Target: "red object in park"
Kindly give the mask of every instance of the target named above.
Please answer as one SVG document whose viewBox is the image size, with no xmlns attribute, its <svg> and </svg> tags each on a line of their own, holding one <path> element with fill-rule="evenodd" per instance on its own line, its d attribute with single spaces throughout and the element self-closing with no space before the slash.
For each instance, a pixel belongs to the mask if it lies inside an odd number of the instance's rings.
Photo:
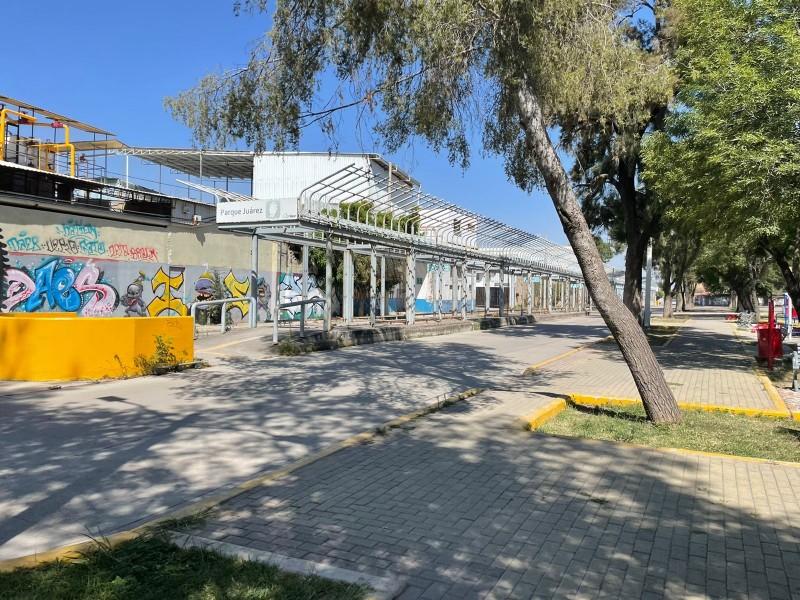
<svg viewBox="0 0 800 600">
<path fill-rule="evenodd" d="M 773 370 L 773 358 L 782 358 L 783 354 L 782 339 L 780 328 L 775 327 L 774 301 L 770 301 L 769 305 L 768 322 L 765 324 L 761 324 L 756 327 L 758 342 L 758 356 L 763 359 L 767 359 L 768 369 Z"/>
</svg>

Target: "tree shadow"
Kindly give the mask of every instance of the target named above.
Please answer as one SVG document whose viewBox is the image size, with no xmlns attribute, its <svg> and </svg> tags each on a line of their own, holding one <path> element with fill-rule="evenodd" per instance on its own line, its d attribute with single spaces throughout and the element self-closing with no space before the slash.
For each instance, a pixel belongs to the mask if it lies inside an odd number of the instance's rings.
<svg viewBox="0 0 800 600">
<path fill-rule="evenodd" d="M 800 483 L 796 469 L 737 462 L 733 460 L 635 449 L 604 442 L 575 440 L 537 434 L 523 435 L 505 425 L 480 423 L 481 406 L 471 420 L 450 409 L 432 416 L 412 431 L 397 430 L 373 444 L 349 448 L 231 500 L 220 507 L 198 535 L 377 575 L 393 574 L 408 578 L 409 587 L 402 597 L 485 598 L 491 593 L 511 598 L 600 596 L 638 598 L 650 595 L 679 598 L 693 595 L 732 598 L 788 597 L 800 591 L 797 508 L 793 495 L 776 498 L 769 489 L 773 482 Z M 742 481 L 738 489 L 729 483 L 734 475 Z M 752 475 L 753 488 L 743 481 L 746 472 Z"/>
</svg>

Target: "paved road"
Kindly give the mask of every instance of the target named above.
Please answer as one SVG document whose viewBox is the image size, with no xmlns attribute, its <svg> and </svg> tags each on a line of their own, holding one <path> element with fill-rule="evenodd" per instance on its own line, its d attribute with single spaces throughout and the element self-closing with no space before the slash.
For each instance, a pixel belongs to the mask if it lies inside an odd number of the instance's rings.
<svg viewBox="0 0 800 600">
<path fill-rule="evenodd" d="M 800 590 L 799 466 L 669 452 L 529 433 L 514 425 L 514 417 L 527 412 L 534 395 L 522 392 L 487 392 L 377 439 L 373 444 L 351 447 L 226 502 L 196 535 L 361 572 L 405 578 L 409 584 L 399 600 L 570 599 L 799 598 Z"/>
<path fill-rule="evenodd" d="M 226 347 L 213 368 L 170 375 L 68 387 L 52 390 L 0 383 L 0 561 L 84 540 L 83 533 L 107 535 L 134 526 L 221 488 L 230 487 L 441 398 L 478 385 L 500 389 L 519 389 L 524 368 L 608 333 L 598 317 L 573 320 L 344 349 L 293 358 L 258 359 L 259 345 L 267 345 L 267 340 L 249 340 L 240 353 L 236 345 Z"/>
</svg>

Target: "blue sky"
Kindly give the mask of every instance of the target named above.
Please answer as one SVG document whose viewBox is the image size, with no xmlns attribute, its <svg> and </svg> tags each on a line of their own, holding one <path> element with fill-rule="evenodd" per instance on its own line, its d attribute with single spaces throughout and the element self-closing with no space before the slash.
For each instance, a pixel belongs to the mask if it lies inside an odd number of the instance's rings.
<svg viewBox="0 0 800 600">
<path fill-rule="evenodd" d="M 234 17 L 232 0 L 141 0 L 134 2 L 40 0 L 36 5 L 34 26 L 24 18 L 11 19 L 3 28 L 3 47 L 7 50 L 0 80 L 0 94 L 16 98 L 114 132 L 126 144 L 136 146 L 191 147 L 191 134 L 187 128 L 173 120 L 163 107 L 163 98 L 193 86 L 200 77 L 212 70 L 232 67 L 244 62 L 251 42 L 261 36 L 268 26 L 267 15 Z M 393 155 L 381 153 L 413 175 L 428 193 L 560 243 L 567 243 L 552 203 L 544 192 L 526 194 L 507 181 L 499 158 L 481 156 L 479 147 L 474 148 L 471 167 L 465 172 L 419 143 Z M 301 141 L 301 151 L 327 151 L 327 141 L 312 127 Z M 373 152 L 381 148 L 361 146 L 355 136 L 343 133 L 339 151 Z"/>
</svg>

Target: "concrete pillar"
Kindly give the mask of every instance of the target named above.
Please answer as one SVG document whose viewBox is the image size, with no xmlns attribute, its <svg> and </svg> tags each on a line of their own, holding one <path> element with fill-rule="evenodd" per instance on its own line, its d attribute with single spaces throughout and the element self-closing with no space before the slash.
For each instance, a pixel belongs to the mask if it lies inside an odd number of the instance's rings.
<svg viewBox="0 0 800 600">
<path fill-rule="evenodd" d="M 405 297 L 406 323 L 413 326 L 415 314 L 416 287 L 415 274 L 415 255 L 413 251 L 409 251 L 406 255 L 406 292 Z"/>
<path fill-rule="evenodd" d="M 511 270 L 509 272 L 509 314 L 513 314 L 514 310 L 516 306 L 516 275 L 515 271 Z"/>
<path fill-rule="evenodd" d="M 324 316 L 323 327 L 326 332 L 331 331 L 332 319 L 332 289 L 333 285 L 332 268 L 334 258 L 333 253 L 333 248 L 330 236 L 326 243 L 326 258 L 325 281 L 325 295 Z"/>
<path fill-rule="evenodd" d="M 281 268 L 281 242 L 276 243 L 277 254 L 276 269 L 273 275 L 272 282 L 272 293 L 270 305 L 270 311 L 273 324 L 273 343 L 278 344 L 279 300 L 279 279 Z"/>
<path fill-rule="evenodd" d="M 451 292 L 452 301 L 451 312 L 451 316 L 455 318 L 458 308 L 458 284 L 459 286 L 458 277 L 458 266 L 454 261 L 450 266 Z"/>
<path fill-rule="evenodd" d="M 380 263 L 381 278 L 380 281 L 380 313 L 382 317 L 386 317 L 388 310 L 386 294 L 386 260 L 384 256 L 381 256 Z"/>
<path fill-rule="evenodd" d="M 530 317 L 533 313 L 534 303 L 534 288 L 533 275 L 532 271 L 528 271 L 528 314 Z"/>
<path fill-rule="evenodd" d="M 466 264 L 462 262 L 460 266 L 460 290 L 461 312 L 461 316 L 462 320 L 466 320 L 467 316 L 467 303 L 468 295 L 467 291 L 468 285 L 467 279 Z"/>
<path fill-rule="evenodd" d="M 550 273 L 547 277 L 546 298 L 546 309 L 548 313 L 552 312 L 553 308 L 553 293 L 552 276 Z"/>
<path fill-rule="evenodd" d="M 252 328 L 256 327 L 257 322 L 258 304 L 258 235 L 254 233 L 251 240 L 251 262 L 250 285 L 250 295 L 253 299 L 249 322 L 249 326 Z"/>
<path fill-rule="evenodd" d="M 484 311 L 485 315 L 488 315 L 490 308 L 490 281 L 491 273 L 490 268 L 487 264 L 484 268 L 484 284 L 485 294 Z"/>
<path fill-rule="evenodd" d="M 442 264 L 440 261 L 436 266 L 435 276 L 434 297 L 434 307 L 438 320 L 441 321 L 443 316 L 442 313 L 443 289 Z"/>
<path fill-rule="evenodd" d="M 499 316 L 505 316 L 505 270 L 501 264 L 500 268 L 499 275 L 500 284 L 498 297 L 499 303 Z"/>
<path fill-rule="evenodd" d="M 304 301 L 308 299 L 308 293 L 309 249 L 308 245 L 302 245 L 302 279 L 301 283 L 302 287 L 301 294 L 301 299 Z M 300 319 L 300 329 L 299 334 L 301 338 L 305 336 L 306 303 L 301 306 Z"/>
<path fill-rule="evenodd" d="M 374 327 L 376 322 L 376 306 L 378 297 L 377 290 L 377 258 L 374 245 L 371 246 L 370 265 L 370 323 L 371 327 Z"/>
<path fill-rule="evenodd" d="M 354 312 L 353 273 L 354 269 L 353 262 L 353 250 L 345 249 L 343 253 L 343 302 L 342 311 L 345 324 L 350 325 L 353 321 Z"/>
</svg>

